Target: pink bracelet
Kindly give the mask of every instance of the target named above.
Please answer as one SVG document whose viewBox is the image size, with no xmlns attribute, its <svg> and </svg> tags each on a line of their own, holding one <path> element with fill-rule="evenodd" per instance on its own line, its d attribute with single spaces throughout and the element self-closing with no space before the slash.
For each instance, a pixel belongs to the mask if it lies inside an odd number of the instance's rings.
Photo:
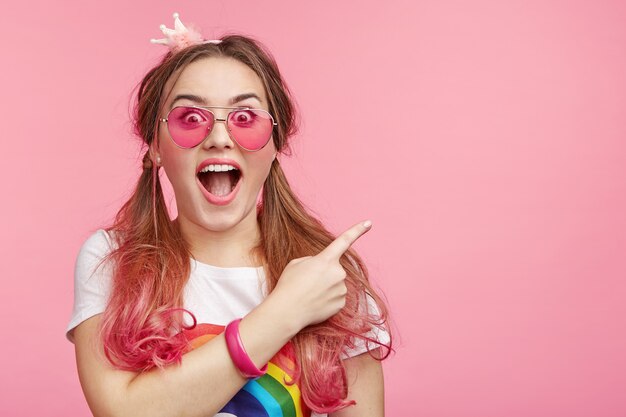
<svg viewBox="0 0 626 417">
<path fill-rule="evenodd" d="M 267 370 L 267 363 L 260 369 L 257 368 L 248 355 L 243 345 L 239 332 L 239 322 L 243 319 L 239 318 L 232 321 L 226 326 L 224 333 L 229 353 L 235 365 L 243 375 L 248 378 L 254 378 L 259 377 L 265 374 Z"/>
</svg>

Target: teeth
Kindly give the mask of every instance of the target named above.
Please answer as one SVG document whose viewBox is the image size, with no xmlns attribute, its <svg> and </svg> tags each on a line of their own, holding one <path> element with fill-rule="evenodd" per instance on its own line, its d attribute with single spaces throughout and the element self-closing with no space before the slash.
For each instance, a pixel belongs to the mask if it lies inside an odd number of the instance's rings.
<svg viewBox="0 0 626 417">
<path fill-rule="evenodd" d="M 231 165 L 227 164 L 210 164 L 206 166 L 199 172 L 205 173 L 209 171 L 221 172 L 224 171 L 236 170 L 237 168 Z"/>
</svg>

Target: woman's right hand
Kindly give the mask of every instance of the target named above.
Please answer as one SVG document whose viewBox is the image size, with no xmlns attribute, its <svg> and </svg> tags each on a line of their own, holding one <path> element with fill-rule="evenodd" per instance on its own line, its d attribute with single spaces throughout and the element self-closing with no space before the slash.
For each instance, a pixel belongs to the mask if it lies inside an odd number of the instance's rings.
<svg viewBox="0 0 626 417">
<path fill-rule="evenodd" d="M 270 295 L 281 309 L 283 313 L 297 321 L 298 331 L 306 326 L 324 321 L 338 312 L 345 306 L 347 290 L 345 280 L 347 273 L 339 262 L 340 258 L 351 246 L 354 242 L 371 228 L 371 222 L 365 221 L 354 225 L 339 236 L 317 255 L 293 259 L 287 265 L 283 271 L 274 290 Z"/>
</svg>

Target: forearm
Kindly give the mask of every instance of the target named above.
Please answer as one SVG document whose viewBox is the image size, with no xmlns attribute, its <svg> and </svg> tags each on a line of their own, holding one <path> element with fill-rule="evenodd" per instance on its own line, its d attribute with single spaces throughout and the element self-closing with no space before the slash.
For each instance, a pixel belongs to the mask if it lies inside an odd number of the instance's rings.
<svg viewBox="0 0 626 417">
<path fill-rule="evenodd" d="M 238 392 L 247 381 L 233 364 L 222 333 L 199 347 L 184 355 L 180 366 L 169 366 L 163 370 L 156 369 L 140 374 L 128 384 L 126 400 L 117 415 L 122 416 L 148 416 L 153 417 L 166 416 L 205 417 L 214 415 Z M 240 335 L 245 348 L 253 363 L 259 368 L 269 361 L 296 333 L 299 329 L 278 314 L 270 297 L 264 302 L 244 317 L 239 326 Z"/>
</svg>

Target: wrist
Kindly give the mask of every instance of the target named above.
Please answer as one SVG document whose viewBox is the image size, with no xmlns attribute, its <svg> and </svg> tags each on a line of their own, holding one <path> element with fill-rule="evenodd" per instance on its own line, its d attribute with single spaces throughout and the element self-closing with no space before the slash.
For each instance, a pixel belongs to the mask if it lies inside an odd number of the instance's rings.
<svg viewBox="0 0 626 417">
<path fill-rule="evenodd" d="M 235 365 L 243 376 L 247 378 L 257 378 L 263 375 L 267 372 L 267 362 L 261 368 L 257 368 L 248 354 L 241 339 L 238 329 L 241 317 L 230 322 L 226 327 L 224 332 L 225 338 L 229 353 Z"/>
<path fill-rule="evenodd" d="M 271 315 L 281 333 L 285 334 L 288 340 L 292 339 L 302 328 L 306 327 L 307 324 L 302 321 L 302 314 L 289 301 L 284 299 L 278 294 L 274 293 L 270 293 L 262 304 L 267 313 Z"/>
</svg>

